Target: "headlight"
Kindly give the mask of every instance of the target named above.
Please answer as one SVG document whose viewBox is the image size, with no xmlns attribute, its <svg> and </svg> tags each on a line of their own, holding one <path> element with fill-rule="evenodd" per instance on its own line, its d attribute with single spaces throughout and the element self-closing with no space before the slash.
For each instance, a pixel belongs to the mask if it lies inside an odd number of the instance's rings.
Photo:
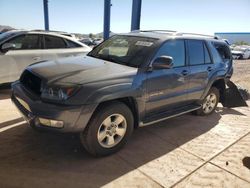
<svg viewBox="0 0 250 188">
<path fill-rule="evenodd" d="M 76 93 L 79 88 L 80 87 L 74 86 L 48 86 L 44 88 L 43 87 L 41 97 L 45 99 L 54 100 L 65 100 L 69 98 L 71 96 Z"/>
</svg>

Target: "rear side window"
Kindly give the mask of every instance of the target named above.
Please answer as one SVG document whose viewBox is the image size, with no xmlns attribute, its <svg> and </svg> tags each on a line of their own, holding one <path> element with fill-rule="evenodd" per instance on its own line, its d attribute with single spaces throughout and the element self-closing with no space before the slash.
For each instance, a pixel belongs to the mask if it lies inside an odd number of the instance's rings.
<svg viewBox="0 0 250 188">
<path fill-rule="evenodd" d="M 62 38 L 52 36 L 46 35 L 44 36 L 45 48 L 46 49 L 54 49 L 65 48 L 67 47 L 66 44 Z"/>
<path fill-rule="evenodd" d="M 204 47 L 203 41 L 195 40 L 188 40 L 187 47 L 188 45 L 189 59 L 189 64 L 192 65 L 197 65 L 204 64 L 204 57 L 205 57 L 204 53 L 204 49 L 203 45 Z"/>
<path fill-rule="evenodd" d="M 198 40 L 188 40 L 187 44 L 189 55 L 189 64 L 192 65 L 199 65 L 212 63 L 212 62 L 207 46 L 204 41 Z"/>
<path fill-rule="evenodd" d="M 203 45 L 205 56 L 205 64 L 209 64 L 212 63 L 208 50 L 207 46 L 206 46 L 204 42 Z"/>
<path fill-rule="evenodd" d="M 25 35 L 21 35 L 9 40 L 9 41 L 6 42 L 15 44 L 15 49 L 13 50 L 27 50 L 36 49 L 40 49 L 39 39 L 39 35 L 29 34 Z"/>
<path fill-rule="evenodd" d="M 159 50 L 156 55 L 156 58 L 162 56 L 171 56 L 173 59 L 173 65 L 174 67 L 178 67 L 185 66 L 185 45 L 183 40 L 170 40 L 172 41 L 167 41 Z"/>
<path fill-rule="evenodd" d="M 72 41 L 68 40 L 66 40 L 67 42 L 67 47 L 70 48 L 75 48 L 82 47 L 82 46 Z"/>
</svg>

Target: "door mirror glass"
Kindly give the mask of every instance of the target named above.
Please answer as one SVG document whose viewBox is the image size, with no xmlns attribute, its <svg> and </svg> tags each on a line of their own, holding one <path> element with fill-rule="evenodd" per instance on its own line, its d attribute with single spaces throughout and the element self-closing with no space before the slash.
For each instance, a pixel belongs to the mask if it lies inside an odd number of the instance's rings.
<svg viewBox="0 0 250 188">
<path fill-rule="evenodd" d="M 3 44 L 1 49 L 2 49 L 3 52 L 7 52 L 8 51 L 16 48 L 16 45 L 12 43 L 7 43 Z"/>
<path fill-rule="evenodd" d="M 153 65 L 153 69 L 170 69 L 173 65 L 172 60 L 173 62 L 173 58 L 169 56 L 161 56 L 159 57 L 158 57 L 154 60 Z"/>
</svg>

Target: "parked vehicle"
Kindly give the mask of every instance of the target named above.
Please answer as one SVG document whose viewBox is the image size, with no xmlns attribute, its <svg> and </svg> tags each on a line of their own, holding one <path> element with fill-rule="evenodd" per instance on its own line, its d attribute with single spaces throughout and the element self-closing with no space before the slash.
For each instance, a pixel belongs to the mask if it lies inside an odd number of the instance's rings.
<svg viewBox="0 0 250 188">
<path fill-rule="evenodd" d="M 232 59 L 229 47 L 224 41 L 201 35 L 188 34 L 169 32 L 160 33 L 156 31 L 137 31 L 126 34 L 113 36 L 95 48 L 84 57 L 75 57 L 31 65 L 23 73 L 19 81 L 12 84 L 12 100 L 30 125 L 36 129 L 43 129 L 64 132 L 73 132 L 80 133 L 81 142 L 88 152 L 96 156 L 108 155 L 117 151 L 126 143 L 135 128 L 156 123 L 191 111 L 198 115 L 208 115 L 214 112 L 219 101 L 225 104 L 227 90 L 226 85 L 233 72 Z M 234 102 L 242 100 L 234 95 Z"/>
<path fill-rule="evenodd" d="M 94 46 L 95 45 L 94 41 L 90 38 L 84 38 L 78 41 L 80 41 L 80 42 L 85 44 L 89 46 Z"/>
<path fill-rule="evenodd" d="M 234 59 L 249 59 L 250 57 L 250 47 L 237 46 L 233 48 L 232 47 L 231 53 L 232 51 L 232 55 Z"/>
<path fill-rule="evenodd" d="M 14 30 L 12 31 L 6 32 L 0 35 L 0 67 L 1 65 L 0 74 L 0 84 L 13 82 L 18 79 L 23 71 L 28 65 L 41 61 L 51 60 L 55 60 L 59 58 L 72 56 L 81 55 L 85 54 L 91 50 L 89 47 L 73 39 L 73 38 L 50 32 L 34 31 L 26 31 Z"/>
<path fill-rule="evenodd" d="M 94 45 L 99 45 L 102 41 L 103 43 L 103 39 L 99 38 L 93 40 Z"/>
</svg>

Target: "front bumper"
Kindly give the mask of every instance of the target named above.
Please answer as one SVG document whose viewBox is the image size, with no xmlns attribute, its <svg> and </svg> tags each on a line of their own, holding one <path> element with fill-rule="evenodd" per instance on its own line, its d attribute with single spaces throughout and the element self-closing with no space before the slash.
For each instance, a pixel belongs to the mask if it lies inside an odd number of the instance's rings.
<svg viewBox="0 0 250 188">
<path fill-rule="evenodd" d="M 46 103 L 41 101 L 39 97 L 33 95 L 29 92 L 18 82 L 12 84 L 12 98 L 11 96 L 12 101 L 15 105 L 24 118 L 30 126 L 48 130 L 56 131 L 61 132 L 80 132 L 84 130 L 91 116 L 94 111 L 96 106 L 95 104 L 91 105 L 75 105 L 73 106 L 57 104 Z M 63 121 L 63 128 L 56 128 L 47 126 L 40 123 L 39 118 L 51 119 L 52 120 Z"/>
</svg>

